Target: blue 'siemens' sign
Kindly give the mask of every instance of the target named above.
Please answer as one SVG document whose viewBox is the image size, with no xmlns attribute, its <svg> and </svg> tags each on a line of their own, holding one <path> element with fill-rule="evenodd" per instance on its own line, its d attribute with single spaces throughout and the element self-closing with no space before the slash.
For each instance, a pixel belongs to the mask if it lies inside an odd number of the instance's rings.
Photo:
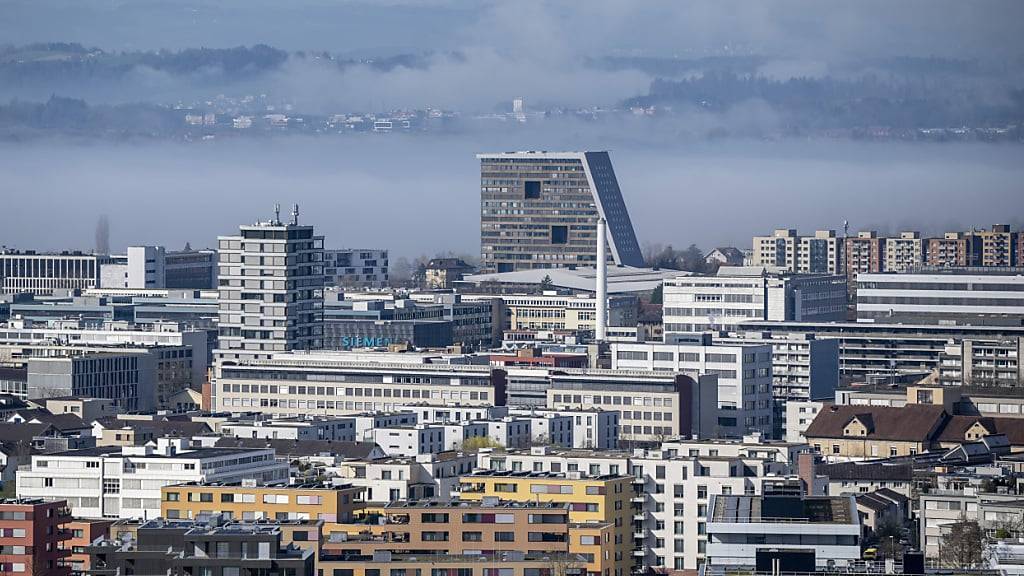
<svg viewBox="0 0 1024 576">
<path fill-rule="evenodd" d="M 375 347 L 383 347 L 391 345 L 393 341 L 391 338 L 377 337 L 346 336 L 341 338 L 341 348 L 348 348 Z"/>
</svg>

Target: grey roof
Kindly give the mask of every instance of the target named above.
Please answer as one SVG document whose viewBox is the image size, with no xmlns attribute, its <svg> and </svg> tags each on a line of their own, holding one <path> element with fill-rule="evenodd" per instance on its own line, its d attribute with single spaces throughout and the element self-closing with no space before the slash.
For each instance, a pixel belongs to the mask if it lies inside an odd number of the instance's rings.
<svg viewBox="0 0 1024 576">
<path fill-rule="evenodd" d="M 356 442 L 317 440 L 258 439 L 225 437 L 217 439 L 216 446 L 219 447 L 273 448 L 278 456 L 289 457 L 318 456 L 324 454 L 331 454 L 341 456 L 346 458 L 365 459 L 371 456 L 377 444 L 373 442 Z"/>
<path fill-rule="evenodd" d="M 596 268 L 557 269 L 534 269 L 511 272 L 480 274 L 466 276 L 463 280 L 473 283 L 492 282 L 512 284 L 540 284 L 546 276 L 550 277 L 553 286 L 582 291 L 596 291 Z M 654 290 L 666 279 L 687 275 L 690 273 L 673 270 L 661 270 L 624 266 L 609 266 L 607 270 L 608 294 L 644 292 Z"/>
</svg>

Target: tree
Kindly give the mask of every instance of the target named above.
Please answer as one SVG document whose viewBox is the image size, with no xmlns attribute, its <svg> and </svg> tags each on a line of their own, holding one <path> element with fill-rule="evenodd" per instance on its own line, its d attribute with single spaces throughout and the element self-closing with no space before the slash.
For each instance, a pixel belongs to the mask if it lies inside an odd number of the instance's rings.
<svg viewBox="0 0 1024 576">
<path fill-rule="evenodd" d="M 943 566 L 961 569 L 977 567 L 983 563 L 985 553 L 986 541 L 984 532 L 976 520 L 969 520 L 962 515 L 958 521 L 946 527 L 946 532 L 942 537 L 940 544 L 939 555 L 940 562 Z"/>
<path fill-rule="evenodd" d="M 904 528 L 898 519 L 892 516 L 887 516 L 879 523 L 874 535 L 877 538 L 878 546 L 886 558 L 897 558 L 901 550 L 900 542 L 904 536 Z"/>
<path fill-rule="evenodd" d="M 550 556 L 549 565 L 550 576 L 578 576 L 584 572 L 585 564 L 582 564 L 580 555 L 569 553 L 555 553 Z"/>
<path fill-rule="evenodd" d="M 681 253 L 680 257 L 682 270 L 699 273 L 703 273 L 707 268 L 705 258 L 702 250 L 695 244 L 691 244 L 688 248 Z"/>
<path fill-rule="evenodd" d="M 652 292 L 650 296 L 649 302 L 652 304 L 663 304 L 663 285 L 659 284 Z"/>
<path fill-rule="evenodd" d="M 549 275 L 545 275 L 543 279 L 541 280 L 540 285 L 540 290 L 543 291 L 553 290 L 554 288 L 553 281 Z"/>
<path fill-rule="evenodd" d="M 461 450 L 465 452 L 476 452 L 484 448 L 499 449 L 504 448 L 501 444 L 487 436 L 479 436 L 470 438 L 464 440 L 461 446 Z"/>
</svg>

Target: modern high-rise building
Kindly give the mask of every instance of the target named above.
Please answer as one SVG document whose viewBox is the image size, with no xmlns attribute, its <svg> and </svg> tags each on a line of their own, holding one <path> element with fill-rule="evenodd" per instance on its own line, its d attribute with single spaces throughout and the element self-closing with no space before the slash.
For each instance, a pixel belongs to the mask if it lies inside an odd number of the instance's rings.
<svg viewBox="0 0 1024 576">
<path fill-rule="evenodd" d="M 273 220 L 241 226 L 239 235 L 219 237 L 219 342 L 218 357 L 224 359 L 250 359 L 269 358 L 274 352 L 321 349 L 323 340 L 323 236 L 315 236 L 313 226 L 298 225 L 298 210 L 296 205 L 290 223 L 282 223 L 277 215 Z"/>
<path fill-rule="evenodd" d="M 477 155 L 481 163 L 481 265 L 486 272 L 508 272 L 540 268 L 591 267 L 596 265 L 596 234 L 598 218 L 607 220 L 608 240 L 608 256 L 617 265 L 643 267 L 643 259 L 636 236 L 607 152 L 539 152 L 529 151 Z"/>
<path fill-rule="evenodd" d="M 326 249 L 324 253 L 324 268 L 327 285 L 350 289 L 373 290 L 385 288 L 388 284 L 389 257 L 387 249 Z"/>
</svg>

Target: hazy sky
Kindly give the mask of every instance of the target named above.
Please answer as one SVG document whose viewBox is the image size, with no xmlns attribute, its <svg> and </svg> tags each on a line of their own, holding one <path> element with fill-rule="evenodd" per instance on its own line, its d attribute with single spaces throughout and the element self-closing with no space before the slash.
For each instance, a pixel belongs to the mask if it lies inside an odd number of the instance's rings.
<svg viewBox="0 0 1024 576">
<path fill-rule="evenodd" d="M 6 201 L 0 215 L 0 244 L 39 249 L 91 248 L 98 215 L 109 214 L 112 248 L 121 250 L 128 243 L 211 246 L 216 235 L 231 233 L 239 224 L 270 217 L 273 202 L 301 204 L 302 220 L 316 225 L 332 247 L 387 247 L 397 256 L 432 255 L 438 251 L 479 252 L 479 170 L 475 152 L 528 148 L 608 147 L 641 243 L 749 246 L 750 236 L 779 227 L 840 229 L 845 218 L 853 231 L 872 226 L 889 232 L 915 226 L 933 232 L 1006 222 L 1024 225 L 1024 149 L 1015 145 L 859 143 L 836 141 L 759 142 L 738 140 L 653 146 L 623 141 L 615 135 L 568 130 L 561 134 L 527 132 L 501 137 L 478 135 L 436 137 L 392 135 L 326 139 L 304 137 L 194 144 L 79 144 L 40 142 L 24 145 L 0 144 L 0 169 Z"/>
<path fill-rule="evenodd" d="M 268 217 L 273 202 L 302 204 L 303 220 L 317 224 L 333 246 L 382 246 L 408 257 L 443 250 L 476 253 L 479 235 L 479 175 L 475 152 L 514 149 L 610 149 L 641 242 L 748 246 L 750 236 L 777 227 L 840 227 L 847 218 L 854 230 L 874 225 L 890 231 L 915 225 L 931 232 L 1003 221 L 1020 224 L 1024 209 L 1024 148 L 1015 145 L 860 143 L 831 140 L 766 142 L 702 138 L 717 127 L 771 127 L 780 120 L 762 104 L 748 101 L 722 114 L 680 114 L 664 125 L 640 125 L 627 118 L 595 126 L 561 121 L 484 134 L 238 139 L 195 144 L 37 141 L 0 145 L 0 244 L 39 249 L 91 248 L 97 216 L 109 213 L 112 245 L 117 250 L 129 243 L 210 246 L 217 234 L 229 233 L 240 223 Z M 426 105 L 486 110 L 521 95 L 530 103 L 606 106 L 646 91 L 652 77 L 637 70 L 610 70 L 584 63 L 591 57 L 637 55 L 690 58 L 708 55 L 759 54 L 770 60 L 760 72 L 776 77 L 827 74 L 847 62 L 894 56 L 936 56 L 984 60 L 1019 73 L 1024 66 L 1024 2 L 1017 0 L 820 0 L 510 1 L 408 0 L 0 0 L 0 43 L 77 42 L 109 51 L 267 44 L 289 50 L 323 50 L 358 56 L 434 51 L 428 67 L 381 72 L 365 67 L 330 72 L 291 62 L 262 83 L 292 98 L 307 112 Z M 0 86 L 0 101 L 14 96 L 44 99 L 55 93 L 111 102 L 146 99 L 163 102 L 208 88 L 141 68 L 116 85 Z"/>
</svg>

